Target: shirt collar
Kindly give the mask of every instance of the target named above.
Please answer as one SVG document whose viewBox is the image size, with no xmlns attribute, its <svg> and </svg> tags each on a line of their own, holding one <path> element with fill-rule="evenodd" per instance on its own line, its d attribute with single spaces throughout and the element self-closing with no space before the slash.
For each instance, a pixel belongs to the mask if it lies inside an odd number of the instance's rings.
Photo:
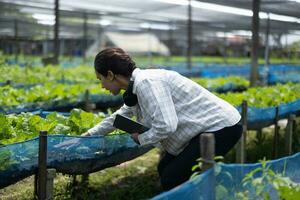
<svg viewBox="0 0 300 200">
<path fill-rule="evenodd" d="M 132 73 L 132 75 L 130 79 L 132 81 L 134 81 L 133 87 L 133 91 L 132 91 L 135 95 L 136 93 L 136 84 L 135 80 L 137 75 L 141 70 L 138 68 L 134 69 L 134 71 Z"/>
</svg>

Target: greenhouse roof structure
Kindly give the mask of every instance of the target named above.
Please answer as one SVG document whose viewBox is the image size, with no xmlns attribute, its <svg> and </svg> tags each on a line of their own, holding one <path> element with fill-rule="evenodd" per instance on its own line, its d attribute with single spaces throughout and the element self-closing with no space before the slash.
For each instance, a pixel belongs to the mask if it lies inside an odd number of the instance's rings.
<svg viewBox="0 0 300 200">
<path fill-rule="evenodd" d="M 59 12 L 60 16 L 59 33 L 59 37 L 82 37 L 84 30 L 84 26 L 88 28 L 88 36 L 96 36 L 100 30 L 115 31 L 123 31 L 146 32 L 150 30 L 155 31 L 166 32 L 169 30 L 175 30 L 176 34 L 181 35 L 186 31 L 188 16 L 188 0 L 142 0 L 144 1 L 136 0 L 87 0 L 83 1 L 75 0 L 61 0 L 59 3 Z M 55 21 L 54 9 L 56 0 L 0 0 L 0 36 L 14 36 L 16 23 L 19 37 L 53 38 L 53 29 Z M 191 0 L 192 11 L 193 31 L 196 36 L 199 33 L 208 32 L 251 31 L 252 7 L 252 0 L 207 0 L 201 1 Z M 261 30 L 265 30 L 267 18 L 270 17 L 271 29 L 273 33 L 287 33 L 300 30 L 300 0 L 261 0 L 260 21 Z"/>
</svg>

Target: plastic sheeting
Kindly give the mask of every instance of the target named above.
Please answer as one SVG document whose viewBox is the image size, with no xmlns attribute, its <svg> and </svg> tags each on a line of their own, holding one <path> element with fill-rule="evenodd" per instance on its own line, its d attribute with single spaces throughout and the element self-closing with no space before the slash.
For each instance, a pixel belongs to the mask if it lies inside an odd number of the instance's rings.
<svg viewBox="0 0 300 200">
<path fill-rule="evenodd" d="M 220 65 L 206 66 L 202 63 L 197 64 L 193 63 L 194 66 L 190 69 L 183 67 L 184 63 L 179 64 L 172 64 L 172 66 L 157 66 L 161 68 L 175 71 L 187 77 L 202 77 L 213 78 L 231 76 L 240 76 L 244 77 L 249 78 L 250 74 L 251 67 L 248 65 Z M 265 67 L 264 65 L 259 65 L 258 70 L 259 74 L 264 81 L 268 84 L 282 83 L 293 82 L 300 82 L 300 66 L 295 65 L 277 64 L 269 65 L 269 67 Z"/>
<path fill-rule="evenodd" d="M 245 65 L 241 66 L 213 66 L 202 69 L 201 70 L 200 76 L 203 77 L 208 77 L 212 78 L 216 77 L 235 76 L 240 76 L 249 77 L 250 73 L 250 69 L 251 69 L 249 65 Z M 261 65 L 258 68 L 259 74 L 262 76 L 267 75 L 270 73 L 284 74 L 292 72 L 300 72 L 300 66 L 292 65 L 270 65 L 267 69 L 265 66 Z"/>
<path fill-rule="evenodd" d="M 278 73 L 270 73 L 268 77 L 268 84 L 284 83 L 291 82 L 296 83 L 300 82 L 300 73 L 288 73 L 284 74 Z"/>
<path fill-rule="evenodd" d="M 247 119 L 248 125 L 247 125 L 249 129 L 257 129 L 261 128 L 274 124 L 275 116 L 276 118 L 276 107 L 262 108 L 248 107 L 247 114 Z M 286 104 L 282 104 L 278 106 L 279 110 L 279 119 L 287 118 L 289 114 L 293 114 L 298 115 L 300 114 L 300 99 Z M 238 109 L 241 114 L 242 110 L 240 106 L 236 108 Z"/>
<path fill-rule="evenodd" d="M 253 164 L 219 164 L 195 178 L 186 182 L 179 186 L 167 192 L 165 192 L 151 199 L 154 200 L 181 200 L 185 199 L 192 200 L 210 200 L 217 199 L 215 200 L 232 199 L 258 199 L 255 193 L 256 191 L 253 184 L 244 185 L 242 181 L 246 174 L 255 169 L 262 166 L 261 162 Z M 300 153 L 295 154 L 295 155 L 271 161 L 267 164 L 275 173 L 282 174 L 286 177 L 290 178 L 294 183 L 300 183 Z M 272 199 L 279 199 L 279 194 L 270 183 L 262 183 L 263 191 L 268 193 Z M 238 198 L 238 193 L 244 193 L 247 198 Z M 254 178 L 261 176 L 261 172 L 254 174 Z"/>
<path fill-rule="evenodd" d="M 85 102 L 83 100 L 83 96 L 82 94 L 81 100 L 76 102 L 71 102 L 67 100 L 63 100 L 48 102 L 30 103 L 17 106 L 14 107 L 14 108 L 2 106 L 0 108 L 0 112 L 8 114 L 14 113 L 29 112 L 35 111 L 39 109 L 43 110 L 52 111 L 68 111 L 74 108 L 83 107 L 84 107 Z M 105 95 L 90 95 L 90 102 L 96 104 L 96 108 L 103 109 L 120 106 L 123 104 L 123 100 L 121 96 Z"/>
<path fill-rule="evenodd" d="M 64 147 L 55 147 L 56 145 L 74 138 L 70 136 L 54 135 L 50 135 L 48 138 L 48 167 L 52 167 L 57 169 L 57 171 L 69 174 L 85 174 L 100 170 L 126 161 L 136 157 L 148 151 L 151 147 L 141 148 L 126 134 L 123 135 L 115 135 L 103 137 L 74 137 L 76 138 L 80 138 L 80 143 L 75 145 L 68 145 Z M 38 144 L 38 139 L 36 138 L 31 140 L 0 147 L 0 188 L 14 183 L 22 179 L 35 173 L 37 166 Z M 253 129 L 272 124 L 274 121 L 276 111 L 274 107 L 261 109 L 257 108 L 248 108 L 248 127 Z M 279 118 L 287 117 L 290 114 L 300 114 L 300 100 L 299 100 L 285 104 L 279 106 Z M 35 113 L 45 117 L 49 112 L 39 111 Z M 193 197 L 192 191 L 189 195 Z M 206 183 L 210 183 L 208 179 Z"/>
<path fill-rule="evenodd" d="M 48 135 L 47 152 L 48 150 L 47 165 L 48 168 L 54 168 L 59 172 L 70 174 L 86 174 L 98 171 L 116 165 L 134 158 L 145 153 L 151 149 L 151 147 L 140 147 L 132 140 L 128 134 L 124 134 L 120 135 L 102 136 L 80 137 L 57 135 Z M 38 138 L 34 138 L 34 139 L 4 146 L 0 146 L 0 189 L 14 183 L 35 173 L 38 166 L 38 152 L 39 142 Z M 58 145 L 67 142 L 71 142 L 70 144 L 63 146 Z M 72 142 L 75 138 L 79 139 L 79 142 Z"/>
</svg>

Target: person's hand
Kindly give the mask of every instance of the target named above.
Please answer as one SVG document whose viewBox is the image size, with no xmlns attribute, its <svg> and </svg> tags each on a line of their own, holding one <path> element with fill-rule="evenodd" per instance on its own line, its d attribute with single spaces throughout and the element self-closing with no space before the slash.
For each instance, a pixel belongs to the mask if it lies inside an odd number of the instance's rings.
<svg viewBox="0 0 300 200">
<path fill-rule="evenodd" d="M 90 132 L 86 132 L 82 134 L 80 135 L 82 136 L 92 136 L 88 133 Z"/>
<path fill-rule="evenodd" d="M 138 137 L 139 133 L 134 133 L 130 135 L 132 136 L 131 137 L 135 142 L 136 143 L 139 145 L 140 145 L 140 143 L 138 139 Z"/>
</svg>

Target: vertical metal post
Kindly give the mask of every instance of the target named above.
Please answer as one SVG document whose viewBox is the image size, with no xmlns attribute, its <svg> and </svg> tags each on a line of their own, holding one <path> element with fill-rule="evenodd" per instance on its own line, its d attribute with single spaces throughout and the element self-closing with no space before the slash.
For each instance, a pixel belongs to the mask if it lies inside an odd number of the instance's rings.
<svg viewBox="0 0 300 200">
<path fill-rule="evenodd" d="M 37 173 L 35 173 L 34 178 L 34 199 L 37 199 L 38 197 L 38 188 L 37 190 L 38 186 L 38 177 Z"/>
<path fill-rule="evenodd" d="M 60 55 L 63 56 L 64 55 L 65 43 L 64 39 L 61 39 L 60 42 Z"/>
<path fill-rule="evenodd" d="M 89 181 L 89 174 L 83 174 L 81 177 L 81 184 L 84 185 L 88 185 Z"/>
<path fill-rule="evenodd" d="M 47 179 L 46 194 L 46 199 L 49 200 L 53 200 L 54 198 L 53 192 L 54 190 L 54 179 L 56 176 L 56 169 L 48 169 L 47 172 Z"/>
<path fill-rule="evenodd" d="M 84 13 L 83 17 L 84 21 L 83 26 L 83 38 L 82 53 L 82 57 L 84 61 L 85 63 L 86 61 L 86 54 L 85 56 L 87 49 L 87 31 L 88 27 L 87 26 L 87 22 L 88 18 L 87 13 Z"/>
<path fill-rule="evenodd" d="M 256 138 L 258 142 L 261 142 L 262 138 L 262 128 L 258 129 L 256 131 Z"/>
<path fill-rule="evenodd" d="M 201 171 L 203 172 L 214 166 L 215 160 L 214 162 L 215 152 L 215 138 L 213 134 L 211 133 L 204 133 L 200 135 L 200 145 L 201 157 L 203 160 Z M 211 193 L 211 197 L 208 199 L 215 199 L 215 178 L 213 175 L 212 185 L 211 185 L 213 192 Z"/>
<path fill-rule="evenodd" d="M 191 0 L 189 0 L 188 3 L 188 15 L 187 36 L 187 42 L 188 40 L 187 47 L 187 68 L 190 69 L 191 69 L 192 66 L 191 65 L 192 49 L 192 11 Z"/>
<path fill-rule="evenodd" d="M 295 115 L 290 115 L 289 114 L 288 121 L 285 134 L 285 151 L 286 155 L 291 155 L 292 153 L 293 134 L 294 133 L 292 132 L 296 130 L 293 130 L 296 117 Z"/>
<path fill-rule="evenodd" d="M 8 79 L 7 81 L 6 79 L 5 85 L 12 85 L 13 84 L 12 80 Z"/>
<path fill-rule="evenodd" d="M 59 21 L 60 23 L 59 17 L 60 19 L 59 14 L 59 0 L 55 0 L 55 18 L 54 35 L 54 64 L 58 64 L 60 51 L 59 38 Z"/>
<path fill-rule="evenodd" d="M 227 41 L 226 34 L 224 31 L 223 45 L 223 59 L 225 63 L 226 65 L 227 63 Z"/>
<path fill-rule="evenodd" d="M 258 85 L 258 56 L 259 38 L 259 16 L 260 4 L 260 0 L 253 0 L 253 8 L 252 27 L 252 40 L 251 59 L 251 69 L 250 82 L 250 86 L 254 86 Z"/>
<path fill-rule="evenodd" d="M 168 41 L 169 53 L 170 53 L 168 57 L 167 58 L 167 59 L 170 63 L 172 54 L 173 46 L 173 31 L 174 33 L 173 28 L 173 23 L 170 23 L 170 28 L 168 32 L 168 38 L 169 36 Z"/>
<path fill-rule="evenodd" d="M 275 118 L 274 122 L 275 126 L 274 131 L 273 146 L 273 150 L 272 155 L 273 159 L 277 158 L 278 157 L 278 153 L 279 137 L 279 128 L 280 128 L 278 124 L 279 116 L 279 108 L 277 105 L 275 112 Z"/>
<path fill-rule="evenodd" d="M 215 149 L 215 139 L 213 134 L 209 133 L 204 133 L 200 135 L 200 143 L 201 153 L 201 157 L 203 160 L 202 168 L 201 171 L 205 171 L 212 167 L 214 165 Z"/>
<path fill-rule="evenodd" d="M 269 40 L 270 24 L 270 17 L 268 12 L 268 14 L 267 23 L 265 41 L 265 60 L 264 71 L 263 84 L 266 85 L 268 84 L 268 80 L 269 66 Z"/>
<path fill-rule="evenodd" d="M 14 31 L 15 47 L 15 53 L 14 51 L 15 55 L 15 60 L 16 64 L 18 62 L 19 46 L 18 34 L 19 35 L 18 31 L 19 33 L 18 28 L 18 21 L 16 18 L 14 21 Z"/>
<path fill-rule="evenodd" d="M 43 40 L 43 55 L 45 58 L 48 54 L 48 40 L 47 38 L 44 42 Z"/>
<path fill-rule="evenodd" d="M 90 101 L 90 94 L 89 90 L 87 90 L 85 91 L 84 102 L 84 110 L 88 112 L 91 112 L 94 108 L 95 110 L 96 105 Z"/>
<path fill-rule="evenodd" d="M 37 181 L 38 185 L 38 199 L 41 200 L 45 200 L 46 198 L 47 177 L 47 131 L 40 131 L 39 140 L 39 145 L 38 164 L 38 179 Z"/>
<path fill-rule="evenodd" d="M 152 48 L 151 33 L 151 25 L 149 25 L 148 32 L 148 56 L 149 64 L 152 65 L 152 50 L 153 46 Z"/>
<path fill-rule="evenodd" d="M 102 30 L 101 24 L 97 30 L 97 34 L 99 42 L 98 47 L 99 48 L 101 48 L 103 44 L 103 40 L 102 37 L 103 39 Z"/>
<path fill-rule="evenodd" d="M 236 162 L 239 163 L 245 163 L 246 159 L 246 146 L 247 128 L 247 110 L 248 108 L 247 101 L 243 101 L 242 106 L 242 122 L 243 132 L 239 142 L 238 143 L 236 149 Z"/>
<path fill-rule="evenodd" d="M 265 43 L 265 66 L 268 66 L 269 64 L 269 41 L 270 25 L 270 17 L 268 12 L 267 25 L 266 30 L 266 34 L 265 38 L 266 36 Z"/>
<path fill-rule="evenodd" d="M 256 138 L 258 142 L 261 142 L 262 140 L 262 128 L 258 129 L 256 131 Z"/>
</svg>

